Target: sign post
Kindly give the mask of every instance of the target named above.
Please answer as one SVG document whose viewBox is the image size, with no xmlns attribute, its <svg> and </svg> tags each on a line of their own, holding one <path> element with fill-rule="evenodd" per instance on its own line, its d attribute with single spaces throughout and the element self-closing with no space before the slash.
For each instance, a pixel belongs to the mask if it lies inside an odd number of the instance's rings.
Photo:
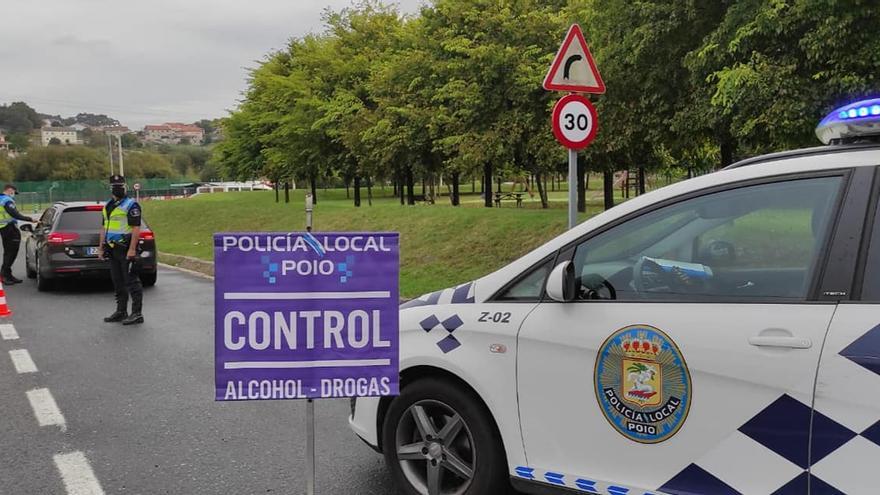
<svg viewBox="0 0 880 495">
<path fill-rule="evenodd" d="M 569 167 L 568 182 L 569 192 L 568 229 L 573 228 L 577 223 L 577 151 L 586 148 L 595 137 L 598 126 L 597 112 L 588 99 L 575 93 L 592 93 L 601 94 L 605 92 L 605 86 L 579 26 L 576 24 L 571 26 L 543 82 L 544 89 L 551 91 L 569 91 L 573 93 L 561 99 L 553 109 L 553 132 L 558 141 L 569 150 Z"/>
<path fill-rule="evenodd" d="M 306 475 L 307 495 L 315 495 L 316 481 L 316 447 L 315 438 L 316 434 L 315 415 L 315 404 L 313 398 L 308 398 L 306 404 Z M 306 224 L 306 233 L 312 234 L 313 199 L 311 193 L 307 193 L 305 200 Z"/>
<path fill-rule="evenodd" d="M 135 183 L 133 186 L 134 189 L 136 193 L 136 201 L 139 202 L 139 194 L 141 187 L 140 183 Z"/>
<path fill-rule="evenodd" d="M 215 261 L 215 399 L 219 401 L 306 399 L 306 494 L 314 495 L 316 489 L 315 424 L 315 399 L 399 395 L 398 309 L 399 293 L 399 233 L 312 233 L 312 197 L 306 196 L 306 231 L 277 233 L 218 233 L 214 235 Z"/>
</svg>

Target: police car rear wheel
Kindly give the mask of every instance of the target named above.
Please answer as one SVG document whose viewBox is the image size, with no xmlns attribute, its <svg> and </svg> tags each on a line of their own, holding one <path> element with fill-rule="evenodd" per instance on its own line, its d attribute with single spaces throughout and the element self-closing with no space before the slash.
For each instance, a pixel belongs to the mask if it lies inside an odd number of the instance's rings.
<svg viewBox="0 0 880 495">
<path fill-rule="evenodd" d="M 392 402 L 385 419 L 383 434 L 384 456 L 398 487 L 408 495 L 469 495 L 505 493 L 507 483 L 503 451 L 495 427 L 484 408 L 475 398 L 449 382 L 427 377 L 404 388 L 400 396 Z"/>
</svg>

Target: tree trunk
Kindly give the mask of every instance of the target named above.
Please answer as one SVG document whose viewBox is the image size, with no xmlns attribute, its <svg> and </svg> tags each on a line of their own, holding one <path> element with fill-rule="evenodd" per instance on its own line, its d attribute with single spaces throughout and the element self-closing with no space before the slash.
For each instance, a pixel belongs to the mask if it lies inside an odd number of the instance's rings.
<svg viewBox="0 0 880 495">
<path fill-rule="evenodd" d="M 476 179 L 474 178 L 472 178 L 472 193 L 476 193 Z"/>
<path fill-rule="evenodd" d="M 585 182 L 586 168 L 585 157 L 578 156 L 577 161 L 577 211 L 582 213 L 586 212 L 586 186 Z"/>
<path fill-rule="evenodd" d="M 638 170 L 638 194 L 640 195 L 645 194 L 646 190 L 646 172 L 644 166 L 640 166 Z"/>
<path fill-rule="evenodd" d="M 275 199 L 276 203 L 279 203 L 280 200 L 279 195 L 279 184 L 277 178 L 274 182 Z"/>
<path fill-rule="evenodd" d="M 318 203 L 317 192 L 317 188 L 316 177 L 313 173 L 310 177 L 310 186 L 313 203 L 313 204 L 317 204 Z"/>
<path fill-rule="evenodd" d="M 415 205 L 414 179 L 412 170 L 411 166 L 406 169 L 406 177 L 407 199 L 407 204 L 411 205 Z"/>
<path fill-rule="evenodd" d="M 451 176 L 452 184 L 452 206 L 459 206 L 460 202 L 459 185 L 460 173 L 456 171 L 452 173 L 452 178 Z"/>
<path fill-rule="evenodd" d="M 540 173 L 535 173 L 535 181 L 539 194 L 543 210 L 549 208 L 546 187 L 546 183 L 542 181 Z"/>
<path fill-rule="evenodd" d="M 614 207 L 614 172 L 610 170 L 604 170 L 603 173 L 604 204 L 605 211 L 613 207 Z"/>
<path fill-rule="evenodd" d="M 372 207 L 372 181 L 370 176 L 368 176 L 367 179 L 368 205 Z"/>
<path fill-rule="evenodd" d="M 284 184 L 285 202 L 286 204 L 290 202 L 290 183 L 287 179 Z"/>
<path fill-rule="evenodd" d="M 361 207 L 361 178 L 359 175 L 355 175 L 354 180 L 354 207 Z"/>
<path fill-rule="evenodd" d="M 350 182 L 348 179 L 344 179 L 346 191 L 346 199 L 350 199 Z"/>
<path fill-rule="evenodd" d="M 484 206 L 490 209 L 493 205 L 492 196 L 492 164 L 488 162 L 484 164 L 483 178 L 484 190 Z"/>
<path fill-rule="evenodd" d="M 721 161 L 720 168 L 723 168 L 733 163 L 733 156 L 735 147 L 732 141 L 728 139 L 722 139 L 719 146 L 720 156 Z"/>
<path fill-rule="evenodd" d="M 405 175 L 403 171 L 398 170 L 396 176 L 397 174 L 397 191 L 399 195 L 399 200 L 401 205 L 405 205 L 405 189 L 404 185 L 405 179 Z"/>
</svg>

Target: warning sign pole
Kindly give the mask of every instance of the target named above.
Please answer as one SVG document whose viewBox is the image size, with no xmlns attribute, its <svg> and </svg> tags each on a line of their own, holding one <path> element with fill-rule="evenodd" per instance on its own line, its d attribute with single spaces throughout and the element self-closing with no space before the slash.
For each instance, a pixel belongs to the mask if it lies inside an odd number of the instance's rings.
<svg viewBox="0 0 880 495">
<path fill-rule="evenodd" d="M 307 495 L 315 495 L 316 483 L 316 475 L 315 418 L 315 403 L 312 398 L 308 398 L 306 404 L 306 483 Z M 312 233 L 313 204 L 313 199 L 310 193 L 305 196 L 306 227 L 306 231 Z"/>
</svg>

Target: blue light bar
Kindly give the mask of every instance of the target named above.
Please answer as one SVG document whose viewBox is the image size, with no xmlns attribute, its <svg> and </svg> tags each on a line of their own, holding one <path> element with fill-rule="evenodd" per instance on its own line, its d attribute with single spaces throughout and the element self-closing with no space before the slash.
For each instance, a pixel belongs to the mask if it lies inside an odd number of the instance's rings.
<svg viewBox="0 0 880 495">
<path fill-rule="evenodd" d="M 873 136 L 880 135 L 880 98 L 875 98 L 860 101 L 835 109 L 822 120 L 816 130 L 816 134 L 823 143 L 828 144 L 835 142 L 839 142 L 849 139 L 853 140 L 867 136 Z"/>
</svg>

